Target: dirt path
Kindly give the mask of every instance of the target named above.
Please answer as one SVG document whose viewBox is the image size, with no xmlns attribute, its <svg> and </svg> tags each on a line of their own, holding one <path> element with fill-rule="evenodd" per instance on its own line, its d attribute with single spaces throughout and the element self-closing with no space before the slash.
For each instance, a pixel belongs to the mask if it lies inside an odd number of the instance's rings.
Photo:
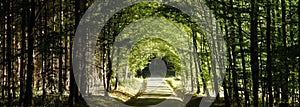
<svg viewBox="0 0 300 107">
<path fill-rule="evenodd" d="M 133 106 L 141 106 L 146 107 L 144 106 L 159 107 L 169 106 L 176 107 L 180 107 L 184 104 L 182 104 L 182 99 L 176 96 L 176 95 L 167 83 L 163 82 L 165 81 L 164 78 L 148 78 L 146 89 L 143 94 L 137 97 L 134 101 L 129 101 L 131 102 L 126 104 Z"/>
</svg>

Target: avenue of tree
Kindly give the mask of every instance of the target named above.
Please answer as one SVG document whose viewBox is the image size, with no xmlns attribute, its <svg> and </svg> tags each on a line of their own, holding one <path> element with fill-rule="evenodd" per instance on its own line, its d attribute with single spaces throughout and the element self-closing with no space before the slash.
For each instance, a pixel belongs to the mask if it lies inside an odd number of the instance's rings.
<svg viewBox="0 0 300 107">
<path fill-rule="evenodd" d="M 211 20 L 206 20 L 209 24 L 220 26 L 215 28 L 202 28 L 197 25 L 195 20 L 182 11 L 169 5 L 156 2 L 149 2 L 139 3 L 122 9 L 111 17 L 97 36 L 97 42 L 94 60 L 95 62 L 94 69 L 90 69 L 94 74 L 81 74 L 80 83 L 75 81 L 79 76 L 74 74 L 72 64 L 74 36 L 81 19 L 88 8 L 93 4 L 96 0 L 22 0 L 18 1 L 2 0 L 0 4 L 0 82 L 0 104 L 8 107 L 15 106 L 78 106 L 87 105 L 82 96 L 89 96 L 92 85 L 84 83 L 91 81 L 95 78 L 101 80 L 101 87 L 105 89 L 105 95 L 121 90 L 126 82 L 121 81 L 129 79 L 149 76 L 149 62 L 155 58 L 163 59 L 167 66 L 167 77 L 173 77 L 187 82 L 194 96 L 202 96 L 206 88 L 215 87 L 220 92 L 215 101 L 226 106 L 250 107 L 296 106 L 300 104 L 300 0 L 206 0 L 202 1 L 211 11 L 214 15 L 204 12 L 204 17 Z M 210 45 L 218 47 L 225 47 L 226 51 L 225 63 L 224 78 L 222 83 L 211 80 L 218 78 L 217 73 L 222 70 L 216 66 L 214 60 L 218 53 L 214 53 L 215 51 Z M 135 31 L 138 27 L 143 34 L 151 30 L 166 40 L 155 37 L 147 38 L 136 42 L 130 47 L 128 38 L 133 39 L 132 35 L 141 35 Z M 220 31 L 225 41 L 224 45 L 217 41 L 209 42 L 203 30 L 212 30 L 211 36 Z M 183 7 L 200 1 L 188 0 L 172 0 L 168 3 L 175 2 Z M 144 21 L 143 23 L 154 23 L 151 25 L 129 25 L 138 21 Z M 104 3 L 119 5 L 109 0 L 100 0 Z M 162 23 L 160 21 L 176 23 L 177 28 L 170 24 Z M 201 11 L 201 5 L 190 11 Z M 131 2 L 137 0 L 122 0 L 122 2 Z M 184 58 L 189 62 L 181 63 Z M 146 18 L 158 18 L 159 20 L 154 20 Z M 177 43 L 172 41 L 187 41 Z M 173 44 L 178 44 L 178 47 L 173 47 Z M 99 7 L 100 10 L 107 7 Z M 186 69 L 183 73 L 180 69 Z M 223 85 L 219 88 L 217 84 Z M 127 50 L 130 54 L 125 54 Z M 93 75 L 97 77 L 86 76 Z M 160 26 L 155 28 L 152 26 Z M 216 21 L 212 20 L 215 17 Z"/>
</svg>

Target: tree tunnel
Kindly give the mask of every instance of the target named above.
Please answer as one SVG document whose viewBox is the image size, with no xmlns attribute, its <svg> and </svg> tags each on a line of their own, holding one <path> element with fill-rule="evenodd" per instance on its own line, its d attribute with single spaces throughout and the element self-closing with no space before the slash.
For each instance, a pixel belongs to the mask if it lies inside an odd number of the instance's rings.
<svg viewBox="0 0 300 107">
<path fill-rule="evenodd" d="M 221 82 L 217 80 L 222 78 L 223 65 L 220 65 L 225 54 L 223 48 L 224 47 L 222 38 L 213 35 L 219 35 L 220 30 L 217 26 L 216 20 L 212 18 L 211 14 L 206 10 L 198 14 L 189 14 L 194 10 L 182 11 L 172 6 L 157 2 L 142 2 L 123 8 L 117 8 L 114 14 L 99 17 L 96 15 L 89 17 L 85 17 L 86 20 L 82 20 L 81 24 L 96 24 L 93 27 L 87 26 L 80 28 L 75 35 L 88 35 L 82 36 L 74 40 L 76 49 L 74 51 L 74 60 L 84 60 L 74 64 L 77 71 L 85 71 L 75 74 L 82 77 L 75 81 L 80 83 L 80 87 L 85 85 L 92 86 L 94 85 L 87 82 L 96 75 L 100 77 L 101 83 L 104 87 L 106 92 L 117 90 L 119 85 L 123 85 L 130 79 L 137 77 L 148 77 L 147 70 L 149 70 L 153 59 L 160 59 L 166 64 L 167 72 L 166 77 L 177 77 L 180 81 L 182 90 L 192 93 L 195 89 L 199 90 L 200 86 L 209 83 L 213 84 L 211 89 L 216 94 L 218 89 L 212 89 L 219 86 Z M 94 21 L 90 20 L 98 18 L 105 18 L 108 20 Z M 100 68 L 101 70 L 95 73 L 95 68 Z M 87 92 L 84 87 L 79 91 Z M 216 29 L 218 33 L 210 31 Z M 203 92 L 208 90 L 203 88 Z M 135 88 L 140 86 L 136 86 L 131 88 Z"/>
<path fill-rule="evenodd" d="M 126 69 L 127 66 L 129 66 L 129 71 L 127 73 L 134 77 L 138 71 L 147 71 L 147 64 L 149 64 L 150 60 L 154 58 L 164 59 L 169 67 L 169 71 L 175 71 L 176 76 L 180 76 L 183 78 L 190 76 L 186 69 L 191 69 L 187 66 L 183 65 L 183 63 L 189 64 L 191 62 L 185 59 L 190 59 L 189 55 L 191 55 L 193 46 L 192 39 L 191 41 L 189 35 L 184 30 L 180 28 L 180 26 L 164 18 L 154 17 L 146 18 L 134 22 L 126 26 L 119 34 L 115 39 L 114 45 L 112 47 L 111 53 L 113 53 L 112 62 L 112 69 L 119 73 L 123 71 L 116 69 Z M 126 73 L 127 72 L 119 74 L 125 74 L 121 77 L 126 77 Z"/>
<path fill-rule="evenodd" d="M 166 66 L 167 69 L 166 76 L 167 77 L 175 76 L 175 74 L 180 73 L 180 59 L 178 55 L 178 53 L 172 45 L 165 41 L 159 38 L 146 38 L 142 40 L 141 40 L 135 44 L 130 53 L 131 53 L 129 59 L 130 65 L 129 65 L 132 70 L 136 70 L 137 74 L 134 74 L 139 77 L 141 76 L 144 77 L 150 77 L 151 74 L 149 70 L 150 70 L 149 67 L 151 63 L 152 60 L 157 58 L 158 59 L 162 60 Z M 140 67 L 135 67 L 137 66 L 142 66 Z"/>
</svg>

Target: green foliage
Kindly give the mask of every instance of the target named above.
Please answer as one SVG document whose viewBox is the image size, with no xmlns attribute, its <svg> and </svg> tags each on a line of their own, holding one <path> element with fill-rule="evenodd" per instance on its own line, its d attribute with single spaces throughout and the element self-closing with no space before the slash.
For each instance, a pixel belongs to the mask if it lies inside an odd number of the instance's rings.
<svg viewBox="0 0 300 107">
<path fill-rule="evenodd" d="M 136 72 L 134 71 L 142 70 L 146 67 L 149 62 L 150 64 L 151 59 L 158 58 L 163 59 L 164 57 L 168 65 L 170 63 L 174 66 L 170 69 L 176 72 L 180 72 L 177 70 L 180 70 L 180 60 L 175 49 L 169 44 L 167 42 L 157 38 L 144 38 L 146 39 L 142 40 L 135 44 L 136 45 L 132 48 L 130 57 L 129 58 L 130 67 L 131 71 Z"/>
</svg>

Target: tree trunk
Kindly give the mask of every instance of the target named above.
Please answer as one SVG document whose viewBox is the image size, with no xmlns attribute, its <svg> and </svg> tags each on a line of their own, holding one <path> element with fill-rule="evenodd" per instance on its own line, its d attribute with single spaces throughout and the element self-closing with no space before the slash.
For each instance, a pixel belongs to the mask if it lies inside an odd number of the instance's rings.
<svg viewBox="0 0 300 107">
<path fill-rule="evenodd" d="M 231 64 L 232 72 L 233 85 L 234 95 L 236 101 L 235 102 L 237 103 L 238 107 L 240 107 L 239 95 L 238 90 L 238 84 L 237 80 L 238 80 L 237 76 L 237 72 L 235 66 L 236 68 L 236 59 L 235 48 L 235 44 L 231 44 L 232 56 L 232 61 L 233 63 Z M 231 34 L 232 43 L 235 43 L 232 41 L 235 41 L 235 37 L 233 35 L 235 34 Z"/>
<path fill-rule="evenodd" d="M 33 55 L 34 37 L 33 30 L 35 23 L 35 2 L 36 1 L 32 0 L 30 4 L 31 6 L 30 13 L 31 11 L 30 16 L 31 16 L 30 19 L 28 26 L 28 60 L 27 71 L 28 69 L 27 73 L 26 88 L 25 97 L 25 101 L 24 105 L 26 106 L 30 106 L 32 105 L 32 101 L 33 95 L 32 91 L 33 75 L 34 66 L 33 65 Z"/>
<path fill-rule="evenodd" d="M 15 31 L 13 27 L 15 23 L 14 18 L 17 16 L 13 15 L 17 13 L 12 12 L 11 15 L 10 24 L 11 22 L 11 36 L 14 36 L 11 38 L 12 42 L 11 40 L 12 44 L 11 53 L 12 57 L 11 55 L 12 58 L 10 59 L 11 63 L 11 67 L 12 71 L 11 72 L 11 77 L 10 75 L 11 79 L 10 81 L 11 83 L 12 99 L 15 99 L 16 97 L 16 89 L 15 84 L 16 84 L 14 75 L 16 74 L 14 73 L 18 73 L 18 69 L 16 68 L 20 67 L 14 62 L 16 61 L 13 61 L 14 57 L 18 56 L 16 55 L 18 40 L 18 36 L 13 35 L 15 34 Z M 12 0 L 11 3 L 11 10 L 14 10 L 15 4 Z"/>
<path fill-rule="evenodd" d="M 284 61 L 283 61 L 285 68 L 285 72 L 281 72 L 283 77 L 284 78 L 282 82 L 283 83 L 282 90 L 282 94 L 281 92 L 282 97 L 282 101 L 283 101 L 281 105 L 284 106 L 289 106 L 287 105 L 288 103 L 288 82 L 289 70 L 287 62 L 288 58 L 287 60 L 287 50 L 283 52 L 285 53 L 284 57 Z M 282 27 L 283 44 L 285 48 L 283 49 L 287 49 L 287 43 L 286 28 L 286 11 L 285 0 L 281 0 L 282 16 L 282 24 L 281 29 Z"/>
<path fill-rule="evenodd" d="M 110 83 L 113 72 L 112 74 L 113 70 L 112 72 L 112 63 L 111 59 L 110 48 L 108 44 L 108 49 L 106 49 L 107 53 L 108 63 L 107 62 L 108 66 L 107 64 L 108 69 L 107 72 L 108 70 L 107 75 L 107 85 L 106 90 L 108 93 L 111 89 L 111 84 Z"/>
<path fill-rule="evenodd" d="M 300 59 L 299 57 L 298 59 L 298 89 L 300 89 L 300 74 L 299 76 L 300 72 Z M 300 1 L 298 1 L 298 30 L 299 32 L 300 30 L 300 14 L 299 16 L 300 10 Z M 298 49 L 300 46 L 300 33 L 298 32 Z M 300 101 L 300 94 L 297 95 L 299 95 L 298 100 L 298 104 Z M 298 54 L 300 58 L 300 50 L 299 48 L 298 53 Z"/>
<path fill-rule="evenodd" d="M 72 67 L 72 58 L 70 58 L 70 74 L 69 72 L 70 78 L 70 84 L 69 88 L 71 90 L 69 90 L 70 92 L 68 101 L 68 105 L 71 107 L 73 107 L 75 103 L 74 101 L 78 95 L 77 90 L 79 89 L 77 89 L 74 75 Z M 79 0 L 75 0 L 75 24 L 74 28 L 77 28 L 78 25 L 80 20 L 79 13 Z M 72 56 L 72 41 L 69 42 L 70 48 L 69 55 Z M 73 38 L 72 34 L 71 36 L 70 34 L 70 40 L 74 39 Z M 74 35 L 75 33 L 77 31 L 74 31 Z"/>
<path fill-rule="evenodd" d="M 108 96 L 108 94 L 106 90 L 107 85 L 106 84 L 106 73 L 105 60 L 105 52 L 106 54 L 105 47 L 107 46 L 103 45 L 102 48 L 102 64 L 103 68 L 102 71 L 103 85 L 105 92 L 104 90 L 104 95 L 107 96 Z"/>
<path fill-rule="evenodd" d="M 241 25 L 242 23 L 240 19 L 238 20 L 239 32 L 239 36 L 240 50 L 242 61 L 242 65 L 243 77 L 244 85 L 243 83 L 244 87 L 245 102 L 244 106 L 246 107 L 250 106 L 249 101 L 250 103 L 249 99 L 249 95 L 247 87 L 248 85 L 248 73 L 246 72 L 246 68 L 245 53 L 243 47 L 244 47 L 243 45 L 244 43 L 242 31 L 242 27 Z"/>
<path fill-rule="evenodd" d="M 12 71 L 11 50 L 12 35 L 11 26 L 11 17 L 12 19 L 11 14 L 12 14 L 10 9 L 11 7 L 10 8 L 11 4 L 11 2 L 12 1 L 8 0 L 6 2 L 7 17 L 6 15 L 7 19 L 7 24 L 6 22 L 7 28 L 7 35 L 6 33 L 7 37 L 6 41 L 7 45 L 6 52 L 7 58 L 6 56 L 7 66 L 7 82 L 6 80 L 7 88 L 7 96 L 8 94 L 7 101 L 8 99 L 7 105 L 8 107 L 12 106 L 12 102 L 11 89 L 11 84 L 10 80 L 11 80 Z"/>
<path fill-rule="evenodd" d="M 250 32 L 251 30 L 250 39 L 251 45 L 250 47 L 251 61 L 250 60 L 252 75 L 253 89 L 254 105 L 252 106 L 257 107 L 258 107 L 258 91 L 259 85 L 258 81 L 259 71 L 258 54 L 258 45 L 257 28 L 257 14 L 258 10 L 256 2 L 256 0 L 251 0 L 251 12 L 250 16 L 251 22 L 251 27 Z"/>
<path fill-rule="evenodd" d="M 62 59 L 63 55 L 62 57 L 63 53 L 62 41 L 62 37 L 60 37 L 59 40 L 59 51 L 60 49 L 59 54 L 59 92 L 61 97 L 63 93 L 63 91 L 62 76 L 63 74 L 62 73 L 63 57 Z M 63 29 L 62 26 L 63 28 L 62 21 L 63 21 L 62 18 L 62 10 L 63 12 L 62 7 L 62 0 L 60 0 L 60 8 L 59 12 L 60 18 L 59 16 L 60 22 L 60 30 L 59 32 L 60 36 L 63 36 L 62 29 Z"/>
<path fill-rule="evenodd" d="M 190 60 L 189 58 L 190 62 L 190 71 L 191 79 L 190 77 L 191 87 L 191 92 L 195 91 L 194 90 L 194 79 L 193 74 L 193 70 L 192 66 L 193 68 L 192 63 L 192 47 L 193 49 L 192 44 L 191 45 L 189 41 L 190 50 L 191 49 L 189 53 L 189 56 Z"/>
<path fill-rule="evenodd" d="M 231 68 L 232 72 L 232 76 L 233 86 L 235 101 L 238 107 L 242 106 L 240 104 L 238 89 L 238 84 L 237 80 L 238 80 L 237 76 L 236 65 L 236 54 L 235 50 L 236 46 L 235 41 L 235 33 L 234 29 L 235 31 L 234 27 L 236 26 L 231 26 L 230 31 L 230 38 L 232 58 L 232 63 L 230 63 Z M 232 11 L 231 15 L 232 13 L 232 17 L 230 17 L 230 24 L 233 25 L 234 25 L 235 14 Z M 231 8 L 232 10 L 233 8 L 233 0 L 230 0 Z"/>
<path fill-rule="evenodd" d="M 230 107 L 230 98 L 232 97 L 228 96 L 227 87 L 226 72 L 230 72 L 230 67 L 229 70 L 227 68 L 225 73 L 224 76 L 223 85 L 224 91 L 225 103 L 226 107 Z M 225 18 L 224 22 L 225 28 L 225 35 L 227 42 L 229 38 L 227 23 L 227 20 Z M 229 58 L 229 63 L 231 63 L 231 58 L 229 44 L 227 44 L 227 50 L 228 56 L 225 57 L 229 57 L 228 60 Z"/>
<path fill-rule="evenodd" d="M 117 90 L 118 86 L 119 74 L 120 71 L 118 71 L 119 69 L 119 61 L 121 56 L 119 56 L 121 55 L 117 56 L 117 62 L 116 69 L 117 67 L 116 72 L 116 77 L 114 90 Z M 117 47 L 117 54 L 119 54 L 121 49 L 120 47 Z"/>
<path fill-rule="evenodd" d="M 202 42 L 202 52 L 206 53 L 206 58 L 205 58 L 207 63 L 207 65 L 211 65 L 210 64 L 209 57 L 208 53 L 208 49 L 206 47 L 205 49 L 205 44 L 206 43 Z M 207 84 L 206 85 L 207 81 L 205 79 L 204 81 L 204 76 L 202 72 L 201 74 L 203 81 L 203 94 L 206 92 Z M 210 70 L 211 72 L 210 67 L 210 66 L 208 66 L 207 66 L 207 68 L 210 76 Z M 210 94 L 208 90 L 207 92 L 207 96 L 210 96 Z M 202 38 L 203 42 L 205 39 L 205 38 L 203 35 Z M 202 61 L 202 64 L 204 64 L 204 61 Z"/>
<path fill-rule="evenodd" d="M 290 83 L 292 83 L 291 87 L 292 89 L 290 94 L 292 98 L 290 99 L 292 100 L 291 103 L 293 107 L 294 107 L 295 101 L 295 96 L 296 98 L 295 93 L 296 95 L 295 91 L 296 87 L 295 86 L 296 81 L 295 80 L 295 74 L 293 73 L 291 73 L 292 79 Z M 295 43 L 294 39 L 295 35 L 293 31 L 294 26 L 293 24 L 289 24 L 290 28 L 289 30 L 290 34 L 291 46 L 295 46 L 294 41 Z M 290 10 L 288 19 L 290 19 L 290 22 L 294 22 L 294 20 L 292 16 L 293 16 L 293 11 L 292 13 Z M 296 64 L 292 64 L 292 71 L 295 71 L 296 69 Z M 289 9 L 292 9 L 292 2 L 293 1 L 289 0 Z"/>
<path fill-rule="evenodd" d="M 5 53 L 6 55 L 5 48 L 6 43 L 5 40 L 5 36 L 2 36 L 0 37 L 1 41 L 1 56 L 2 54 L 1 61 L 2 61 L 1 66 L 1 73 L 2 73 L 1 77 L 2 75 L 1 80 L 1 87 L 5 87 L 5 80 L 4 82 L 5 78 L 4 75 L 6 70 L 4 69 L 6 69 L 5 66 L 6 66 L 5 63 Z M 5 17 L 3 16 L 0 17 L 1 18 L 1 22 L 2 22 L 0 29 L 1 31 L 5 31 L 6 30 L 5 27 Z M 1 88 L 1 98 L 3 102 L 5 99 L 5 89 L 3 88 Z M 0 6 L 1 11 L 2 10 L 4 10 L 7 8 L 4 6 Z M 2 4 L 0 5 L 5 5 L 5 1 L 4 0 L 0 2 Z M 5 32 L 1 32 L 1 35 L 5 35 Z"/>
<path fill-rule="evenodd" d="M 213 85 L 215 93 L 217 93 L 219 91 L 219 87 L 218 84 L 219 84 L 217 72 L 217 67 L 216 69 L 217 65 L 217 59 L 216 61 L 217 57 L 216 59 L 218 53 L 216 53 L 216 49 L 217 51 L 216 46 L 217 48 L 215 41 L 214 37 L 213 39 L 212 37 L 212 45 L 213 49 L 212 47 L 211 51 L 213 54 L 212 53 L 210 57 L 211 59 L 212 67 L 213 79 L 213 83 L 214 81 Z M 210 23 L 211 25 L 215 24 L 213 22 L 213 17 L 211 13 L 210 16 L 210 20 L 211 18 Z M 210 29 L 213 31 L 209 32 L 212 34 L 210 35 L 215 35 L 214 30 L 214 28 Z M 217 101 L 219 99 L 219 95 L 217 95 L 216 97 Z"/>
<path fill-rule="evenodd" d="M 203 87 L 203 92 L 202 92 L 204 95 L 207 86 L 206 81 L 204 78 L 204 75 L 202 71 L 200 63 L 201 64 L 205 65 L 203 64 L 205 63 L 202 63 L 206 61 L 200 61 L 205 59 L 203 58 L 201 59 L 199 55 L 198 59 L 199 71 L 203 85 L 202 89 Z M 200 44 L 200 51 L 201 53 L 205 53 L 204 48 L 204 42 L 203 42 Z M 204 41 L 204 37 L 202 37 L 202 40 Z"/>
<path fill-rule="evenodd" d="M 22 22 L 21 27 L 22 31 L 21 42 L 21 56 L 20 61 L 21 59 L 20 70 L 20 89 L 19 102 L 19 106 L 23 106 L 24 94 L 24 82 L 25 78 L 24 74 L 25 66 L 25 57 L 24 59 L 26 46 L 25 40 L 26 38 L 26 31 L 25 29 L 27 25 L 26 21 L 27 19 L 27 8 L 24 8 L 23 6 L 22 11 Z M 23 3 L 27 3 L 27 0 L 23 0 Z"/>
<path fill-rule="evenodd" d="M 267 0 L 267 18 L 266 16 L 267 24 L 266 38 L 267 44 L 267 63 L 266 67 L 267 71 L 267 80 L 268 92 L 268 96 L 269 102 L 268 100 L 269 107 L 273 107 L 273 98 L 272 91 L 273 93 L 272 88 L 272 57 L 271 53 L 272 55 L 271 47 L 272 43 L 271 42 L 271 15 L 270 8 L 271 4 L 270 0 Z"/>
<path fill-rule="evenodd" d="M 266 76 L 264 75 L 268 75 L 266 74 L 268 73 L 263 71 L 264 66 L 263 65 L 263 61 L 264 61 L 262 57 L 263 52 L 259 52 L 258 55 L 259 53 L 258 59 L 259 57 L 259 61 L 260 65 L 259 63 L 260 70 L 259 68 L 260 74 L 258 77 L 258 79 L 262 82 L 258 82 L 261 84 L 259 84 L 261 87 L 261 94 L 262 94 L 260 98 L 261 98 L 260 106 L 261 105 L 263 107 L 264 107 L 265 99 L 264 99 L 266 95 L 265 96 L 266 92 L 265 94 L 266 90 L 265 88 L 266 84 Z M 259 39 L 261 43 L 260 42 L 259 47 L 260 51 L 262 51 L 263 45 L 264 39 L 263 41 L 264 37 L 263 36 L 259 36 L 261 37 Z M 265 35 L 263 31 L 262 30 L 263 28 L 262 27 L 261 20 L 258 20 L 258 21 L 260 24 L 258 26 L 260 30 L 259 33 L 260 31 L 260 35 L 264 35 Z"/>
<path fill-rule="evenodd" d="M 194 45 L 193 50 L 195 54 L 196 55 L 192 55 L 194 56 L 194 61 L 196 73 L 195 76 L 196 74 L 196 89 L 197 87 L 196 93 L 199 94 L 200 93 L 200 89 L 199 78 L 198 73 L 201 68 L 200 69 L 199 59 L 198 61 L 199 57 L 198 59 L 199 56 L 197 50 L 198 50 L 197 47 L 197 40 L 196 42 L 197 36 L 194 31 L 192 31 L 193 39 L 193 47 Z M 204 80 L 203 78 L 202 81 Z"/>
<path fill-rule="evenodd" d="M 284 80 L 283 79 L 281 73 L 281 71 L 274 71 L 274 74 L 277 74 L 278 78 L 277 76 L 276 80 L 277 78 L 277 83 L 280 85 L 274 85 L 274 96 L 273 94 L 274 101 L 276 105 L 279 103 L 280 103 L 280 88 L 283 86 L 281 80 Z M 276 23 L 280 22 L 276 20 L 279 20 L 280 19 L 279 12 L 280 14 L 279 4 L 280 6 L 279 1 L 281 0 L 275 0 L 275 6 L 276 4 L 275 10 L 277 13 L 277 14 L 274 12 L 272 12 L 274 16 L 276 15 L 276 18 L 275 18 L 276 22 L 274 23 L 277 33 L 277 37 L 280 37 L 282 35 L 280 25 Z M 274 47 L 279 46 L 276 44 L 274 44 Z M 281 66 L 281 64 L 277 64 L 280 66 Z M 278 52 L 277 55 L 279 55 Z M 280 79 L 280 82 L 278 82 L 279 81 Z"/>
<path fill-rule="evenodd" d="M 42 71 L 42 92 L 43 90 L 42 95 L 42 100 L 45 101 L 47 92 L 46 89 L 46 71 L 48 71 L 48 48 L 45 44 L 45 50 L 46 51 L 42 52 L 43 65 L 41 66 L 43 66 Z M 43 23 L 44 30 L 44 34 L 46 34 L 48 33 L 47 26 L 47 14 L 44 14 L 43 18 L 45 19 Z M 48 38 L 48 36 L 46 35 L 44 35 L 42 39 L 42 43 L 46 43 L 46 38 Z M 46 3 L 45 6 L 45 13 L 48 10 L 47 7 Z"/>
</svg>

